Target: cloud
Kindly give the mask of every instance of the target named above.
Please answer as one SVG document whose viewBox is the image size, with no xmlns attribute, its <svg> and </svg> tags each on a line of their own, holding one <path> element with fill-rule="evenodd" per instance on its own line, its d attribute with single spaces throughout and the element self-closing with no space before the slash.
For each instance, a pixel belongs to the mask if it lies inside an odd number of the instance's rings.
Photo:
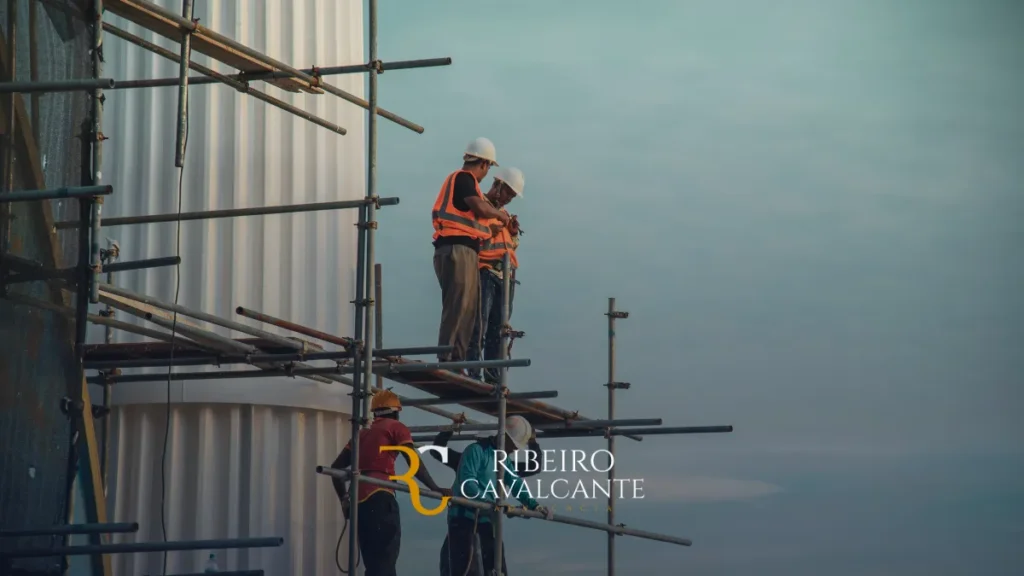
<svg viewBox="0 0 1024 576">
<path fill-rule="evenodd" d="M 756 480 L 746 480 L 730 478 L 691 476 L 678 476 L 676 477 L 649 477 L 644 479 L 643 486 L 644 500 L 660 502 L 715 502 L 753 499 L 781 492 L 782 488 L 776 485 Z"/>
</svg>

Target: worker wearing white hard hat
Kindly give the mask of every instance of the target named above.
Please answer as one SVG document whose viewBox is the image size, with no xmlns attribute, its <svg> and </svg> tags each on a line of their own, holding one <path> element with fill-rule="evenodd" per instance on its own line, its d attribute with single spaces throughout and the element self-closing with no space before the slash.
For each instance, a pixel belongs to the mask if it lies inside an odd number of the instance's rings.
<svg viewBox="0 0 1024 576">
<path fill-rule="evenodd" d="M 529 438 L 526 450 L 527 456 L 519 458 L 515 457 L 507 459 L 506 462 L 517 476 L 523 479 L 536 475 L 542 472 L 541 460 L 542 456 L 542 449 L 536 438 L 535 429 Z M 444 464 L 457 473 L 461 462 L 462 452 L 447 447 L 454 434 L 454 427 L 436 434 L 430 445 L 447 448 L 447 457 L 443 458 L 438 452 L 432 450 L 428 453 L 436 460 Z M 440 552 L 439 565 L 441 576 L 460 576 L 453 575 L 450 566 L 449 538 L 446 536 Z M 506 545 L 503 557 L 503 568 L 505 564 L 504 558 L 508 556 L 508 550 Z M 519 425 L 513 422 L 513 429 Z M 503 571 L 507 573 L 507 569 Z"/>
<path fill-rule="evenodd" d="M 463 155 L 463 167 L 448 175 L 441 187 L 432 210 L 434 256 L 433 261 L 436 276 L 441 289 L 442 309 L 438 340 L 438 346 L 451 346 L 451 353 L 439 354 L 439 360 L 465 361 L 475 328 L 479 320 L 479 252 L 482 244 L 490 239 L 497 230 L 511 222 L 509 216 L 496 208 L 484 197 L 479 185 L 492 166 L 498 166 L 494 144 L 486 138 L 477 138 L 469 143 Z"/>
<path fill-rule="evenodd" d="M 511 276 L 509 303 L 509 313 L 511 317 L 515 283 L 515 274 L 519 265 L 516 252 L 519 245 L 520 233 L 518 218 L 514 215 L 509 215 L 510 225 L 502 228 L 483 245 L 479 254 L 480 284 L 480 321 L 471 342 L 468 355 L 468 360 L 500 360 L 500 352 L 503 306 L 503 276 L 507 271 Z M 522 170 L 512 167 L 495 169 L 493 184 L 485 197 L 496 208 L 507 214 L 506 206 L 514 199 L 522 197 L 525 181 Z M 496 369 L 483 370 L 484 380 L 493 384 L 498 383 L 500 371 Z M 502 270 L 505 253 L 509 254 L 510 270 Z M 480 370 L 469 370 L 469 377 L 480 380 Z"/>
<path fill-rule="evenodd" d="M 526 448 L 533 434 L 531 425 L 521 416 L 515 415 L 506 419 L 506 435 L 500 443 L 496 435 L 482 438 L 470 445 L 462 454 L 452 489 L 453 496 L 495 504 L 497 496 L 502 490 L 528 508 L 544 514 L 549 520 L 554 516 L 548 508 L 537 503 L 523 486 L 523 481 L 496 459 L 502 457 L 511 469 L 512 459 L 509 455 L 518 450 Z M 494 555 L 495 542 L 490 516 L 487 512 L 453 503 L 448 510 L 448 565 L 453 575 L 486 576 L 494 565 Z M 485 572 L 481 573 L 478 565 L 473 561 L 477 545 Z M 497 470 L 501 470 L 504 489 L 498 485 Z"/>
</svg>

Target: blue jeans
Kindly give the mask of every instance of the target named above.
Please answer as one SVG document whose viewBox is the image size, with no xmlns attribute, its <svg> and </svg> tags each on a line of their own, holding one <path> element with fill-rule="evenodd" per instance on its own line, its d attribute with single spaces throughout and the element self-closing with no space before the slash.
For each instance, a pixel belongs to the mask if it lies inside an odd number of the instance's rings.
<svg viewBox="0 0 1024 576">
<path fill-rule="evenodd" d="M 480 274 L 480 320 L 474 330 L 474 334 L 470 341 L 467 359 L 472 361 L 477 360 L 500 360 L 500 355 L 503 303 L 502 299 L 503 281 L 486 269 L 481 269 Z M 500 369 L 493 368 L 485 370 L 484 379 L 492 383 L 498 383 L 500 379 Z M 515 282 L 510 287 L 509 304 L 509 314 L 511 318 Z M 480 380 L 480 370 L 469 370 L 470 378 Z M 481 359 L 481 349 L 484 355 Z"/>
</svg>

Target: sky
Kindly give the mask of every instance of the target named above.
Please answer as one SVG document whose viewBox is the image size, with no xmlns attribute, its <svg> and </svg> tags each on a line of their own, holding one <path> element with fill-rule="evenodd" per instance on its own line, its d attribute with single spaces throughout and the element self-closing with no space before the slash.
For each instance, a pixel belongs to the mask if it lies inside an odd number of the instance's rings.
<svg viewBox="0 0 1024 576">
<path fill-rule="evenodd" d="M 380 121 L 379 194 L 401 196 L 401 205 L 381 211 L 377 256 L 383 267 L 385 345 L 429 345 L 435 338 L 441 302 L 431 263 L 429 211 L 443 178 L 457 167 L 466 142 L 481 135 L 494 140 L 501 164 L 518 167 L 526 174 L 525 195 L 510 206 L 524 227 L 513 324 L 528 335 L 513 350 L 533 365 L 510 371 L 514 391 L 559 389 L 558 405 L 597 418 L 605 415 L 607 297 L 631 314 L 617 329 L 617 379 L 634 384 L 617 399 L 618 417 L 661 417 L 666 425 L 734 425 L 730 434 L 618 440 L 618 474 L 646 480 L 645 499 L 620 503 L 618 519 L 632 527 L 693 538 L 692 548 L 618 538 L 618 574 L 902 576 L 1011 576 L 1024 572 L 1024 421 L 1019 417 L 1024 369 L 1024 225 L 1024 5 L 1013 0 L 714 0 L 644 1 L 631 10 L 606 0 L 381 2 L 379 47 L 382 60 L 452 56 L 452 67 L 386 72 L 380 79 L 381 105 L 426 127 L 423 136 Z M 517 575 L 604 574 L 604 534 L 534 521 L 508 522 L 509 569 Z M 445 522 L 421 517 L 402 499 L 404 527 L 400 574 L 434 575 Z M 599 450 L 601 439 L 543 446 Z M 436 423 L 436 419 L 409 412 L 412 424 Z M 452 474 L 431 464 L 435 476 L 449 483 Z M 576 512 L 602 522 L 603 512 Z"/>
</svg>

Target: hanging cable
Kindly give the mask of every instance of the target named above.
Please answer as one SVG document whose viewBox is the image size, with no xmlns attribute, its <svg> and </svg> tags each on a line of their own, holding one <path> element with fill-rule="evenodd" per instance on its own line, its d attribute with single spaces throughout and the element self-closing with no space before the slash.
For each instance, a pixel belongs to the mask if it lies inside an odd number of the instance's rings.
<svg viewBox="0 0 1024 576">
<path fill-rule="evenodd" d="M 347 518 L 345 524 L 337 542 L 335 554 L 336 567 L 344 574 L 349 574 L 348 571 L 341 567 L 339 556 L 340 552 L 340 547 L 350 522 Z M 361 557 L 359 550 L 357 546 L 356 568 L 360 565 Z"/>
<path fill-rule="evenodd" d="M 171 394 L 173 363 L 175 348 L 176 328 L 178 313 L 175 309 L 172 316 L 169 360 L 166 385 L 165 425 L 161 458 L 161 503 L 160 516 L 162 537 L 164 542 L 168 542 L 166 519 L 166 466 L 172 410 L 172 401 Z M 176 244 L 175 253 L 180 262 L 181 247 L 181 223 L 183 188 L 184 161 L 179 171 L 177 198 L 177 205 Z M 175 268 L 175 281 L 174 304 L 177 309 L 180 293 L 180 263 Z M 183 149 L 187 150 L 187 143 L 189 132 L 189 119 L 186 114 L 185 121 L 185 135 Z M 162 567 L 161 574 L 167 574 L 167 550 L 162 553 Z"/>
</svg>

